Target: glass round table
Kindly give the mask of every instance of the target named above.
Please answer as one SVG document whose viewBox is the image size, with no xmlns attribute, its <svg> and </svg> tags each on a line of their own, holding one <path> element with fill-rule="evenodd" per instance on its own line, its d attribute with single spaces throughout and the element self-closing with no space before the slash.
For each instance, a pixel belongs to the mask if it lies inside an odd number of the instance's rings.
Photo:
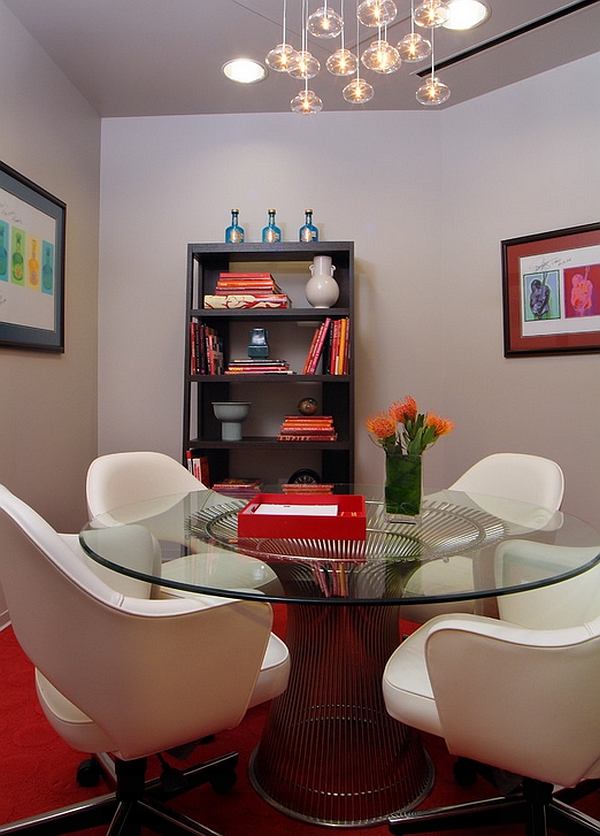
<svg viewBox="0 0 600 836">
<path fill-rule="evenodd" d="M 366 496 L 366 540 L 311 538 L 309 529 L 300 537 L 238 537 L 238 514 L 249 500 L 204 489 L 120 507 L 89 522 L 79 535 L 83 549 L 99 564 L 177 595 L 194 593 L 286 603 L 288 614 L 286 639 L 291 655 L 290 682 L 285 692 L 271 703 L 263 734 L 250 762 L 250 778 L 259 795 L 284 813 L 305 821 L 333 826 L 359 827 L 384 821 L 393 813 L 417 806 L 432 788 L 433 770 L 417 731 L 392 720 L 384 709 L 380 682 L 385 663 L 399 642 L 399 615 L 409 619 L 420 604 L 455 606 L 457 602 L 477 602 L 558 583 L 587 571 L 600 562 L 600 534 L 580 519 L 520 502 L 453 491 L 440 491 L 426 495 L 421 521 L 415 525 L 386 522 L 379 489 L 354 486 L 353 492 Z M 130 538 L 118 538 L 122 526 L 151 532 L 155 546 L 150 552 L 130 549 Z M 340 494 L 351 492 L 348 486 L 339 486 Z"/>
</svg>

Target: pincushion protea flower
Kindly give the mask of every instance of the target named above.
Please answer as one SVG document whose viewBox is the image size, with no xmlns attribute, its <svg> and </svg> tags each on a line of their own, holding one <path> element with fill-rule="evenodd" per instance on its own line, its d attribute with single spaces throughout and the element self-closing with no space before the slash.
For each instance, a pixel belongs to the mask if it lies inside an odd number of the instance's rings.
<svg viewBox="0 0 600 836">
<path fill-rule="evenodd" d="M 451 432 L 454 427 L 453 422 L 432 412 L 424 413 L 419 413 L 415 399 L 411 396 L 406 396 L 403 401 L 396 401 L 389 408 L 387 413 L 381 412 L 367 418 L 366 425 L 375 443 L 387 451 L 396 451 L 404 455 L 421 455 L 427 447 L 433 445 L 438 438 Z"/>
</svg>

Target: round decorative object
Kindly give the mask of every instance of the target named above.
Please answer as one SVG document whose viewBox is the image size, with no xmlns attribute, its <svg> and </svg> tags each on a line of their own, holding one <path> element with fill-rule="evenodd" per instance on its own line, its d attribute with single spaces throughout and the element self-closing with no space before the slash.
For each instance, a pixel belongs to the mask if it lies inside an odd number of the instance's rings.
<svg viewBox="0 0 600 836">
<path fill-rule="evenodd" d="M 307 397 L 299 400 L 298 407 L 299 413 L 306 416 L 310 416 L 316 414 L 318 409 L 318 402 L 313 398 Z"/>
<path fill-rule="evenodd" d="M 288 480 L 288 484 L 318 484 L 321 482 L 321 478 L 319 474 L 313 470 L 309 469 L 299 469 L 290 476 Z"/>
</svg>

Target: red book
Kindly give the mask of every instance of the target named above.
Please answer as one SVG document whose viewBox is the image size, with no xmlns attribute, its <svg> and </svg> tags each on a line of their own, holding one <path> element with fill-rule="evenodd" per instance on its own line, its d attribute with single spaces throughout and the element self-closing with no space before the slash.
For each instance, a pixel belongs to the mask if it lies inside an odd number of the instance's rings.
<svg viewBox="0 0 600 836">
<path fill-rule="evenodd" d="M 264 278 L 273 279 L 272 274 L 265 272 L 220 272 L 219 275 L 220 278 L 228 279 L 241 278 L 245 279 L 250 278 Z"/>
<path fill-rule="evenodd" d="M 336 359 L 338 355 L 339 347 L 339 343 L 340 319 L 333 321 L 332 330 L 332 336 L 330 356 L 329 369 L 329 374 L 336 374 Z"/>
<path fill-rule="evenodd" d="M 324 342 L 331 323 L 331 318 L 327 317 L 320 327 L 317 341 L 311 362 L 310 362 L 307 374 L 315 374 L 319 359 L 320 359 L 323 349 Z"/>
<path fill-rule="evenodd" d="M 317 343 L 320 332 L 321 325 L 315 329 L 302 371 L 302 374 L 307 374 Z"/>
</svg>

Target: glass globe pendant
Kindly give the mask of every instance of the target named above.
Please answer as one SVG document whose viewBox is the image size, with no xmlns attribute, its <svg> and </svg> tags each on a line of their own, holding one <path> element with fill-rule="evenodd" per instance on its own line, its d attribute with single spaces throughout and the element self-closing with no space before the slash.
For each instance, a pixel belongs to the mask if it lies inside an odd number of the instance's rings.
<svg viewBox="0 0 600 836">
<path fill-rule="evenodd" d="M 317 75 L 320 70 L 320 63 L 311 53 L 306 50 L 300 50 L 293 55 L 288 62 L 287 72 L 291 77 L 299 79 L 308 79 Z"/>
<path fill-rule="evenodd" d="M 292 99 L 290 103 L 291 109 L 293 112 L 303 114 L 310 114 L 319 112 L 322 110 L 323 104 L 321 98 L 312 91 L 307 89 L 305 89 Z"/>
<path fill-rule="evenodd" d="M 286 28 L 287 6 L 287 0 L 283 0 L 283 23 L 282 42 L 273 49 L 269 51 L 265 59 L 266 64 L 272 69 L 278 72 L 287 72 L 289 61 L 296 51 L 290 44 L 286 43 Z"/>
<path fill-rule="evenodd" d="M 385 40 L 376 40 L 361 54 L 361 61 L 366 68 L 382 74 L 389 74 L 394 72 L 401 66 L 401 59 L 398 50 Z"/>
<path fill-rule="evenodd" d="M 356 14 L 358 19 L 364 26 L 371 27 L 376 27 L 391 23 L 395 18 L 397 13 L 397 9 L 393 0 L 364 0 L 358 6 Z"/>
<path fill-rule="evenodd" d="M 441 0 L 425 0 L 425 2 L 418 6 L 414 11 L 413 19 L 416 24 L 423 27 L 436 28 L 443 26 L 449 18 L 450 11 L 446 3 Z"/>
<path fill-rule="evenodd" d="M 350 50 L 343 48 L 338 50 L 328 57 L 326 63 L 326 67 L 329 72 L 336 76 L 347 76 L 355 73 L 357 66 L 357 58 Z"/>
<path fill-rule="evenodd" d="M 351 104 L 362 104 L 371 100 L 374 95 L 374 88 L 365 80 L 357 76 L 354 80 L 344 87 L 342 93 L 344 99 Z"/>
<path fill-rule="evenodd" d="M 422 60 L 428 57 L 431 53 L 431 42 L 424 38 L 418 33 L 409 33 L 403 37 L 397 46 L 402 61 L 413 62 Z"/>
<path fill-rule="evenodd" d="M 328 8 L 326 1 L 324 5 L 308 17 L 307 22 L 307 29 L 313 36 L 327 39 L 337 37 L 342 30 L 344 23 L 342 17 L 336 13 L 333 9 Z"/>
<path fill-rule="evenodd" d="M 431 75 L 428 79 L 416 92 L 417 101 L 424 106 L 433 106 L 441 104 L 448 100 L 451 94 L 449 87 L 442 82 L 436 77 Z"/>
<path fill-rule="evenodd" d="M 289 61 L 296 52 L 296 50 L 289 44 L 283 43 L 277 45 L 274 49 L 270 50 L 265 59 L 266 64 L 272 69 L 278 72 L 287 72 Z"/>
<path fill-rule="evenodd" d="M 397 45 L 398 50 L 402 60 L 410 62 L 414 62 L 422 60 L 431 54 L 432 45 L 428 40 L 424 38 L 414 30 L 414 0 L 411 0 L 411 30 L 409 34 L 405 35 Z"/>
</svg>

